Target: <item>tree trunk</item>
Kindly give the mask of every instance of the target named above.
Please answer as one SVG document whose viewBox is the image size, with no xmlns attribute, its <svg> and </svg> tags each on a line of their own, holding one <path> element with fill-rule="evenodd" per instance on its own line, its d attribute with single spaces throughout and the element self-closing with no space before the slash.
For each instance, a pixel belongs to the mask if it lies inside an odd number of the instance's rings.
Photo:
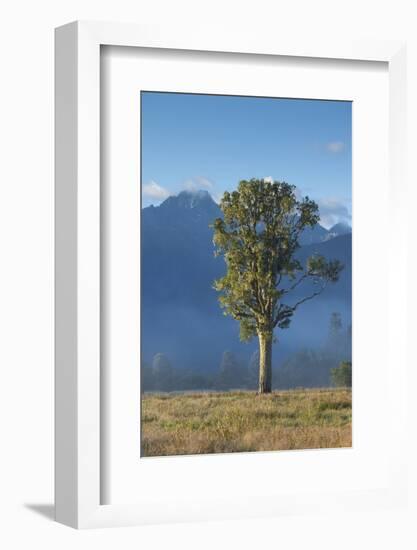
<svg viewBox="0 0 417 550">
<path fill-rule="evenodd" d="M 259 341 L 259 386 L 258 391 L 260 394 L 265 393 L 270 393 L 272 384 L 272 333 L 258 333 Z"/>
</svg>

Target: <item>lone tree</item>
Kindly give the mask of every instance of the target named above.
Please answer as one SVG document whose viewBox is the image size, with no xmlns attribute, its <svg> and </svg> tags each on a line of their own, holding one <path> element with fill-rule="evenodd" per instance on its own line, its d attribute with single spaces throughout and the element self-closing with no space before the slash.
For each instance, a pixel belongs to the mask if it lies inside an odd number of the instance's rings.
<svg viewBox="0 0 417 550">
<path fill-rule="evenodd" d="M 259 393 L 270 393 L 272 384 L 272 348 L 274 328 L 288 329 L 293 314 L 300 305 L 320 294 L 329 282 L 336 282 L 343 267 L 338 260 L 327 260 L 322 256 L 314 255 L 309 258 L 304 267 L 295 256 L 302 231 L 307 227 L 314 227 L 319 221 L 318 205 L 308 198 L 298 199 L 293 185 L 283 182 L 253 179 L 240 181 L 237 190 L 231 193 L 225 192 L 220 204 L 224 219 L 218 217 L 213 224 L 216 255 L 223 255 L 227 266 L 227 274 L 215 282 L 214 287 L 220 294 L 219 300 L 226 316 L 230 315 L 240 323 L 240 339 L 246 342 L 257 334 L 259 341 Z M 287 302 L 287 296 L 306 280 L 312 281 L 314 286 L 310 293 L 294 302 Z"/>
</svg>

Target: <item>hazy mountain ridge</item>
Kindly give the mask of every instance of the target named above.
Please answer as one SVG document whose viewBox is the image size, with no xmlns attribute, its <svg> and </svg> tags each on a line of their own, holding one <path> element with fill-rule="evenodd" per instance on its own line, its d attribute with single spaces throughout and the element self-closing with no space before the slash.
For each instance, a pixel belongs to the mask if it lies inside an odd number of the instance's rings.
<svg viewBox="0 0 417 550">
<path fill-rule="evenodd" d="M 223 258 L 214 258 L 213 231 L 209 226 L 215 218 L 221 216 L 221 210 L 207 191 L 194 192 L 184 191 L 175 197 L 170 197 L 157 207 L 147 207 L 142 210 L 141 239 L 142 276 L 141 280 L 142 312 L 142 355 L 147 358 L 158 352 L 165 352 L 173 359 L 173 363 L 198 370 L 217 368 L 221 355 L 226 348 L 247 357 L 255 348 L 255 344 L 242 344 L 239 340 L 239 324 L 222 314 L 212 282 L 224 274 L 225 266 Z M 338 258 L 345 266 L 340 281 L 326 289 L 325 293 L 298 311 L 289 330 L 280 331 L 280 352 L 307 345 L 325 336 L 329 316 L 332 310 L 341 311 L 346 323 L 350 322 L 351 278 L 351 236 L 346 227 L 338 224 L 329 230 L 319 225 L 303 234 L 297 255 L 303 263 L 312 253 L 322 254 L 328 258 Z M 309 285 L 299 286 L 298 295 L 309 292 Z"/>
<path fill-rule="evenodd" d="M 168 221 L 174 222 L 175 226 L 194 221 L 212 220 L 223 215 L 219 206 L 214 200 L 207 190 L 200 190 L 198 191 L 182 191 L 176 196 L 170 196 L 158 206 L 149 206 L 142 209 L 142 220 L 146 223 L 150 223 L 158 221 L 163 213 L 165 223 Z M 328 229 L 325 228 L 319 224 L 313 228 L 306 228 L 300 238 L 300 243 L 302 246 L 319 242 L 323 242 L 339 236 L 351 233 L 351 227 L 343 223 L 339 223 Z M 181 213 L 181 218 L 177 218 L 180 211 Z"/>
</svg>

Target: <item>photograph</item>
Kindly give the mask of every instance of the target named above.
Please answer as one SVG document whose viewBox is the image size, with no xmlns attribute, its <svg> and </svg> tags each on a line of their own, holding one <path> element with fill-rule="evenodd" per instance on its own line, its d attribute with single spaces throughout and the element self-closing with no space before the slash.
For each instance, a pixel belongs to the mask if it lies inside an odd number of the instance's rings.
<svg viewBox="0 0 417 550">
<path fill-rule="evenodd" d="M 156 91 L 140 91 L 140 229 L 140 412 L 140 457 L 345 448 L 352 447 L 352 101 L 266 97 Z"/>
</svg>

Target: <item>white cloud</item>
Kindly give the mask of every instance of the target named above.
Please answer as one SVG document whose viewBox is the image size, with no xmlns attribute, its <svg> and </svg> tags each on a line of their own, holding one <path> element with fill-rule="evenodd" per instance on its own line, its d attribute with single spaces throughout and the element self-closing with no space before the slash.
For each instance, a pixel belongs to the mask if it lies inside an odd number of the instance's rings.
<svg viewBox="0 0 417 550">
<path fill-rule="evenodd" d="M 161 201 L 167 198 L 170 194 L 168 190 L 161 186 L 157 183 L 152 180 L 150 182 L 142 186 L 142 192 L 144 197 L 158 201 Z"/>
<path fill-rule="evenodd" d="M 326 144 L 326 150 L 332 153 L 339 153 L 343 151 L 345 147 L 345 146 L 344 142 L 340 141 L 333 141 L 335 142 L 330 142 Z"/>
<path fill-rule="evenodd" d="M 212 195 L 213 200 L 219 205 L 223 197 L 224 193 L 216 193 Z"/>
<path fill-rule="evenodd" d="M 183 188 L 188 191 L 197 191 L 202 189 L 211 190 L 213 189 L 214 185 L 212 181 L 202 176 L 195 176 L 197 177 L 190 178 L 183 183 Z"/>
<path fill-rule="evenodd" d="M 345 223 L 351 226 L 351 221 L 352 217 L 345 203 L 339 199 L 331 198 L 325 198 L 317 201 L 319 207 L 320 217 L 320 224 L 327 229 L 338 223 Z"/>
<path fill-rule="evenodd" d="M 267 176 L 263 178 L 265 182 L 273 183 L 274 181 L 272 176 Z"/>
</svg>

